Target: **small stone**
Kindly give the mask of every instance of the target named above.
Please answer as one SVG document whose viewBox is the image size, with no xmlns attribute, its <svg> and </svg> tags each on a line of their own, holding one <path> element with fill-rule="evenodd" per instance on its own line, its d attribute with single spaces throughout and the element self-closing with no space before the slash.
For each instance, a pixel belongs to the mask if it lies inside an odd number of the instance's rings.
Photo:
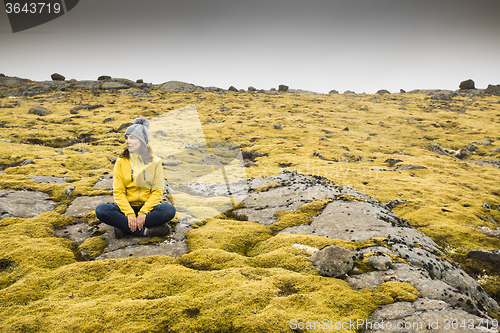
<svg viewBox="0 0 500 333">
<path fill-rule="evenodd" d="M 58 148 L 57 150 L 56 148 L 56 153 L 64 154 L 63 153 L 63 152 L 62 148 Z"/>
<path fill-rule="evenodd" d="M 350 128 L 346 127 L 342 130 L 345 131 L 349 131 L 349 129 Z"/>
<path fill-rule="evenodd" d="M 321 136 L 319 140 L 322 141 L 328 141 L 328 140 L 325 136 Z"/>
<path fill-rule="evenodd" d="M 71 195 L 73 191 L 76 187 L 72 186 L 66 188 L 66 192 L 67 196 L 70 196 Z"/>
<path fill-rule="evenodd" d="M 458 157 L 460 159 L 464 159 L 471 155 L 470 149 L 469 151 L 465 146 L 464 148 L 460 149 L 459 153 L 455 156 Z"/>
<path fill-rule="evenodd" d="M 252 92 L 256 91 L 256 88 L 252 86 L 249 86 L 248 89 L 248 91 L 252 91 Z"/>
<path fill-rule="evenodd" d="M 238 89 L 233 86 L 230 86 L 228 90 L 232 92 L 238 92 Z"/>
<path fill-rule="evenodd" d="M 375 93 L 381 95 L 385 94 L 389 94 L 391 93 L 387 90 L 383 89 L 379 90 Z"/>
<path fill-rule="evenodd" d="M 53 113 L 49 110 L 43 107 L 38 106 L 34 106 L 29 109 L 28 114 L 34 114 L 40 116 L 45 116 Z"/>
<path fill-rule="evenodd" d="M 23 161 L 20 165 L 20 166 L 24 166 L 28 164 L 35 164 L 35 162 L 34 161 L 30 159 L 27 159 Z"/>
<path fill-rule="evenodd" d="M 117 160 L 116 158 L 112 157 L 108 157 L 108 160 L 113 164 L 115 164 Z"/>
<path fill-rule="evenodd" d="M 144 83 L 143 79 L 139 79 L 135 81 L 137 82 L 136 83 L 142 84 L 143 83 Z"/>
<path fill-rule="evenodd" d="M 329 93 L 331 95 L 338 94 L 340 93 L 336 90 L 330 90 Z"/>
<path fill-rule="evenodd" d="M 400 93 L 405 93 L 407 92 L 403 89 L 400 89 Z"/>
<path fill-rule="evenodd" d="M 332 246 L 327 246 L 316 252 L 311 257 L 311 261 L 313 266 L 321 276 L 336 277 L 345 275 L 351 271 L 354 266 L 354 258 L 356 258 L 356 254 L 352 251 L 336 245 L 330 245 Z"/>
<path fill-rule="evenodd" d="M 491 208 L 487 203 L 483 203 L 482 207 L 487 209 L 491 209 Z"/>
<path fill-rule="evenodd" d="M 349 151 L 351 150 L 347 147 L 345 146 L 341 146 L 339 147 L 347 151 Z"/>
<path fill-rule="evenodd" d="M 111 78 L 111 76 L 104 75 L 97 78 L 99 79 L 96 80 L 101 81 L 110 80 Z"/>
<path fill-rule="evenodd" d="M 274 127 L 276 129 L 282 129 L 282 125 L 279 123 L 277 124 L 275 124 Z"/>
</svg>

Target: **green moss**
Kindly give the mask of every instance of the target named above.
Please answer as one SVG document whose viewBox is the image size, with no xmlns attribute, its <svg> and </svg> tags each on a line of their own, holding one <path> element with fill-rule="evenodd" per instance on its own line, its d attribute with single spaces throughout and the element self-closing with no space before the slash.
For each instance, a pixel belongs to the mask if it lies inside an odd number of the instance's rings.
<svg viewBox="0 0 500 333">
<path fill-rule="evenodd" d="M 86 258 L 95 258 L 101 254 L 107 246 L 109 244 L 102 237 L 98 236 L 94 237 L 88 238 L 78 247 L 78 251 Z"/>
<path fill-rule="evenodd" d="M 303 224 L 310 224 L 312 221 L 312 217 L 321 213 L 328 203 L 334 200 L 332 199 L 317 199 L 309 203 L 302 205 L 298 210 L 294 211 L 288 211 L 280 212 L 276 213 L 276 217 L 279 221 L 274 223 L 269 226 L 270 232 L 277 232 L 289 227 L 296 226 Z"/>
<path fill-rule="evenodd" d="M 191 230 L 186 235 L 188 248 L 192 251 L 200 249 L 221 249 L 229 252 L 233 252 L 244 255 L 259 242 L 263 241 L 271 237 L 271 235 L 267 227 L 254 222 L 250 222 L 218 219 L 212 219 L 201 228 Z"/>
<path fill-rule="evenodd" d="M 226 251 L 218 249 L 204 249 L 202 250 L 197 250 L 184 255 L 178 258 L 179 264 L 192 269 L 199 270 L 218 270 L 237 267 L 244 267 L 245 265 L 246 258 L 236 253 Z"/>
<path fill-rule="evenodd" d="M 283 186 L 277 183 L 270 183 L 265 185 L 264 185 L 257 188 L 255 191 L 260 192 L 264 192 L 270 190 L 268 189 L 276 188 L 281 186 Z"/>
</svg>

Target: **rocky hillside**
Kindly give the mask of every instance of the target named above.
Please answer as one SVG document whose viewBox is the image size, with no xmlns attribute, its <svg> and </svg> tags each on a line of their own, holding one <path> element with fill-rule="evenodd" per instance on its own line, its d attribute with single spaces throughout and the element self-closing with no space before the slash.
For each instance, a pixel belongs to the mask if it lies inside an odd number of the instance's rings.
<svg viewBox="0 0 500 333">
<path fill-rule="evenodd" d="M 383 91 L 373 95 L 349 93 L 316 94 L 282 87 L 271 90 L 202 87 L 177 81 L 157 85 L 107 77 L 94 81 L 77 81 L 54 75 L 52 81 L 38 82 L 0 75 L 0 240 L 0 329 L 11 332 L 235 332 L 340 331 L 347 332 L 438 331 L 456 327 L 463 332 L 498 332 L 500 289 L 499 265 L 500 177 L 500 87 L 491 85 L 483 91 L 465 81 L 457 91 L 425 90 L 394 94 Z M 92 210 L 100 203 L 113 201 L 111 188 L 113 164 L 124 146 L 124 131 L 138 115 L 154 120 L 187 107 L 195 108 L 208 146 L 219 145 L 219 153 L 211 153 L 195 142 L 182 141 L 181 153 L 163 156 L 168 185 L 164 199 L 177 205 L 177 217 L 171 222 L 174 232 L 166 238 L 131 237 L 115 240 L 111 228 L 99 223 Z M 229 156 L 238 150 L 246 178 L 226 184 L 191 180 L 206 168 L 230 168 Z M 162 139 L 176 128 L 166 126 L 151 136 Z M 175 148 L 178 143 L 170 139 L 167 146 Z"/>
</svg>

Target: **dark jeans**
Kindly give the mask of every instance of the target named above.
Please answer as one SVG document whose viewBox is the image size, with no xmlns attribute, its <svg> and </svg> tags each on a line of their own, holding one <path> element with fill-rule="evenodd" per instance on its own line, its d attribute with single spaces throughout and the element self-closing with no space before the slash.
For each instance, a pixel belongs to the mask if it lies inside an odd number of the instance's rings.
<svg viewBox="0 0 500 333">
<path fill-rule="evenodd" d="M 129 233 L 135 236 L 142 236 L 145 228 L 132 232 L 128 225 L 128 218 L 124 215 L 116 204 L 102 204 L 96 207 L 96 215 L 99 220 L 104 223 L 124 230 Z M 164 203 L 154 207 L 150 213 L 146 215 L 145 226 L 150 227 L 166 223 L 175 217 L 176 209 L 172 204 Z M 137 214 L 142 206 L 132 206 L 133 210 Z"/>
</svg>

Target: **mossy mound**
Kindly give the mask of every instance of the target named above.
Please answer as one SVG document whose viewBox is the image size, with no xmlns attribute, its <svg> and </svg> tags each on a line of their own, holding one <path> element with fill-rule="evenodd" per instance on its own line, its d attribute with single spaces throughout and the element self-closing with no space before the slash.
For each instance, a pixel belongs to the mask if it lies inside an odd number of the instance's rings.
<svg viewBox="0 0 500 333">
<path fill-rule="evenodd" d="M 76 263 L 39 275 L 30 275 L 14 287 L 0 291 L 0 298 L 7 307 L 2 308 L 0 329 L 14 331 L 64 332 L 78 330 L 109 332 L 118 331 L 185 332 L 189 331 L 204 332 L 220 330 L 232 330 L 260 332 L 286 331 L 293 319 L 314 321 L 328 318 L 337 321 L 347 321 L 357 318 L 366 318 L 377 306 L 398 300 L 413 301 L 418 297 L 418 292 L 408 283 L 388 282 L 372 290 L 366 289 L 355 291 L 345 282 L 341 280 L 301 274 L 282 269 L 242 268 L 229 268 L 213 271 L 199 271 L 180 266 L 162 258 L 151 257 L 138 260 L 109 260 L 105 262 L 85 263 Z"/>
<path fill-rule="evenodd" d="M 92 237 L 85 240 L 78 248 L 79 253 L 84 257 L 87 258 L 95 258 L 101 254 L 104 250 L 108 244 L 102 237 L 98 236 L 99 237 Z"/>
</svg>

